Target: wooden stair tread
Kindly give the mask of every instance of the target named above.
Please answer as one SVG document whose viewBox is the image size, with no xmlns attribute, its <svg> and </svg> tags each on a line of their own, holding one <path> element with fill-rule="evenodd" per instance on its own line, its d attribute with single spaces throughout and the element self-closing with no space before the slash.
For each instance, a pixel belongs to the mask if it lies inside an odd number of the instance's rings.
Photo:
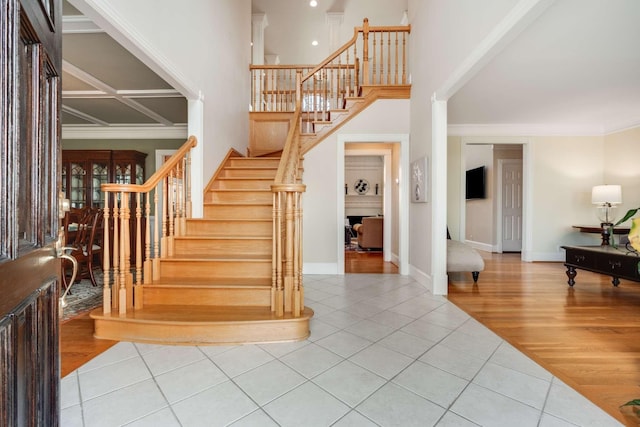
<svg viewBox="0 0 640 427">
<path fill-rule="evenodd" d="M 271 193 L 271 189 L 252 188 L 246 189 L 248 188 L 240 189 L 221 189 L 215 188 L 217 189 L 210 189 L 207 191 L 212 192 L 252 192 Z"/>
<path fill-rule="evenodd" d="M 217 180 L 238 180 L 257 181 L 273 181 L 273 178 L 267 177 L 218 177 Z"/>
<path fill-rule="evenodd" d="M 263 202 L 263 203 L 253 201 L 244 203 L 240 202 L 232 201 L 227 201 L 223 202 L 205 202 L 204 205 L 207 206 L 272 206 L 272 203 Z"/>
<path fill-rule="evenodd" d="M 272 255 L 252 254 L 243 254 L 240 256 L 233 254 L 226 256 L 221 255 L 211 256 L 204 254 L 188 254 L 190 255 L 171 256 L 167 256 L 161 259 L 161 261 L 236 261 L 240 262 L 263 261 L 272 261 Z"/>
<path fill-rule="evenodd" d="M 270 236 L 236 236 L 220 235 L 222 236 L 214 235 L 204 235 L 200 234 L 196 236 L 185 235 L 183 236 L 176 236 L 175 239 L 192 240 L 245 240 L 270 240 L 273 238 Z"/>
<path fill-rule="evenodd" d="M 309 318 L 313 315 L 313 310 L 306 307 L 300 317 L 296 318 L 289 313 L 285 313 L 284 317 L 279 317 L 268 307 L 244 307 L 181 305 L 149 305 L 142 309 L 132 310 L 123 315 L 114 312 L 107 314 L 102 314 L 102 307 L 90 312 L 93 319 L 102 319 L 138 321 L 143 321 L 148 323 L 183 322 L 188 324 L 218 322 L 232 323 L 243 322 L 278 322 L 284 319 L 294 319 L 302 321 Z"/>
<path fill-rule="evenodd" d="M 218 276 L 205 278 L 181 278 L 173 280 L 171 279 L 162 279 L 143 286 L 148 287 L 218 287 L 223 288 L 226 287 L 257 288 L 261 289 L 265 287 L 271 287 L 271 278 L 248 277 L 246 278 L 230 278 Z"/>
</svg>

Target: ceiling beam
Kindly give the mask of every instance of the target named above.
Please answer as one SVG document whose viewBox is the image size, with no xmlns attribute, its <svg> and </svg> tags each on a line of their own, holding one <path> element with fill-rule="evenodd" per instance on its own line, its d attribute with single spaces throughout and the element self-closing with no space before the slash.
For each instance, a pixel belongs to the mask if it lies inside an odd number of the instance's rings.
<svg viewBox="0 0 640 427">
<path fill-rule="evenodd" d="M 175 124 L 164 117 L 132 99 L 126 96 L 121 95 L 119 91 L 92 75 L 70 63 L 67 61 L 63 60 L 63 71 L 106 94 L 112 97 L 120 102 L 150 118 L 157 122 L 167 126 L 172 126 Z"/>
<path fill-rule="evenodd" d="M 61 106 L 62 111 L 75 117 L 88 121 L 97 125 L 106 126 L 110 124 L 106 122 L 86 113 L 80 111 L 71 107 L 64 105 Z"/>
</svg>

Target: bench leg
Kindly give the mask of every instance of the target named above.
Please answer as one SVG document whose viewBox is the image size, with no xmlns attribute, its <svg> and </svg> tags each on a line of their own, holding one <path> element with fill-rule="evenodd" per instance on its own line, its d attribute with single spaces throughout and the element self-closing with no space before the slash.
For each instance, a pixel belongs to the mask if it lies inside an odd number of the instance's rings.
<svg viewBox="0 0 640 427">
<path fill-rule="evenodd" d="M 477 283 L 479 276 L 479 271 L 473 271 L 472 274 L 473 279 L 474 283 Z"/>
</svg>

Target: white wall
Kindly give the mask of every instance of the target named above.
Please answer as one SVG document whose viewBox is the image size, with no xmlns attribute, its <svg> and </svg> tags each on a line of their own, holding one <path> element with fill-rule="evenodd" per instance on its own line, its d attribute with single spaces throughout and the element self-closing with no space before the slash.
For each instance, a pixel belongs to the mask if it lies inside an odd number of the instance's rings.
<svg viewBox="0 0 640 427">
<path fill-rule="evenodd" d="M 622 187 L 622 198 L 623 202 L 617 209 L 618 220 L 622 217 L 627 210 L 640 207 L 640 169 L 638 166 L 638 159 L 640 156 L 640 127 L 607 135 L 604 139 L 604 145 L 602 155 L 604 162 L 604 175 L 602 181 L 597 184 L 620 184 Z"/>
<path fill-rule="evenodd" d="M 410 73 L 412 86 L 411 107 L 411 161 L 427 155 L 431 164 L 440 167 L 446 161 L 447 147 L 439 147 L 435 152 L 432 143 L 432 113 L 431 96 L 441 87 L 454 71 L 492 29 L 509 11 L 518 0 L 496 0 L 489 2 L 480 2 L 473 0 L 409 0 L 409 19 L 412 29 L 410 48 Z M 447 203 L 445 196 L 440 195 L 441 199 L 422 204 L 414 203 L 410 205 L 410 259 L 413 276 L 427 287 L 433 289 L 431 260 L 432 254 L 431 246 L 433 238 L 444 238 L 444 230 L 432 231 L 432 222 L 435 211 L 444 216 Z M 434 194 L 435 184 L 434 176 L 429 176 L 431 185 L 430 194 Z M 446 179 L 446 171 L 437 178 L 441 180 Z M 437 158 L 432 155 L 437 152 Z"/>
<path fill-rule="evenodd" d="M 494 211 L 494 196 L 493 185 L 495 174 L 493 163 L 493 145 L 481 145 L 466 145 L 464 150 L 466 171 L 481 166 L 485 166 L 485 185 L 486 197 L 482 199 L 466 200 L 465 205 L 466 212 L 465 215 L 466 222 L 465 233 L 465 240 L 472 244 L 472 246 L 485 248 L 493 246 L 495 233 L 493 225 Z"/>
<path fill-rule="evenodd" d="M 344 230 L 339 230 L 336 219 L 337 205 L 337 193 L 344 195 L 344 182 L 338 183 L 336 166 L 338 135 L 348 138 L 349 134 L 357 135 L 366 134 L 409 134 L 409 100 L 378 100 L 332 135 L 305 154 L 303 179 L 307 187 L 303 197 L 304 223 L 303 227 L 304 243 L 303 253 L 304 259 L 303 272 L 315 274 L 338 274 L 337 235 L 344 235 Z"/>
<path fill-rule="evenodd" d="M 595 210 L 591 202 L 591 188 L 601 183 L 603 178 L 603 137 L 535 137 L 531 145 L 533 163 L 532 168 L 533 189 L 532 202 L 533 207 L 531 257 L 533 261 L 564 261 L 564 252 L 559 249 L 560 245 L 583 244 L 599 244 L 598 236 L 579 233 L 571 225 L 596 224 Z"/>
<path fill-rule="evenodd" d="M 203 140 L 199 141 L 198 153 L 202 156 L 202 182 L 207 182 L 231 146 L 244 153 L 248 140 L 248 122 L 247 115 L 250 96 L 250 80 L 247 73 L 250 60 L 251 24 L 251 0 L 191 0 L 187 3 L 170 0 L 71 0 L 70 3 L 96 22 L 103 29 L 127 48 L 131 50 L 148 66 L 191 100 L 201 97 L 204 105 L 203 124 Z"/>
</svg>

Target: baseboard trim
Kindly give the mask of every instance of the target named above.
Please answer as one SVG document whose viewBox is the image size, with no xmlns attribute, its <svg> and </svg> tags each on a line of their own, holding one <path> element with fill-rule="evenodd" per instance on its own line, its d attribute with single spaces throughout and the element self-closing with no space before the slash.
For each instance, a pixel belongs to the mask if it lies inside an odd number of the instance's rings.
<svg viewBox="0 0 640 427">
<path fill-rule="evenodd" d="M 342 272 L 338 272 L 338 267 L 337 263 L 303 263 L 303 274 L 318 275 L 332 275 L 345 274 Z"/>
<path fill-rule="evenodd" d="M 424 286 L 427 290 L 433 294 L 433 281 L 431 276 L 425 273 L 419 269 L 412 265 L 410 265 L 410 276 L 420 284 Z"/>
</svg>

